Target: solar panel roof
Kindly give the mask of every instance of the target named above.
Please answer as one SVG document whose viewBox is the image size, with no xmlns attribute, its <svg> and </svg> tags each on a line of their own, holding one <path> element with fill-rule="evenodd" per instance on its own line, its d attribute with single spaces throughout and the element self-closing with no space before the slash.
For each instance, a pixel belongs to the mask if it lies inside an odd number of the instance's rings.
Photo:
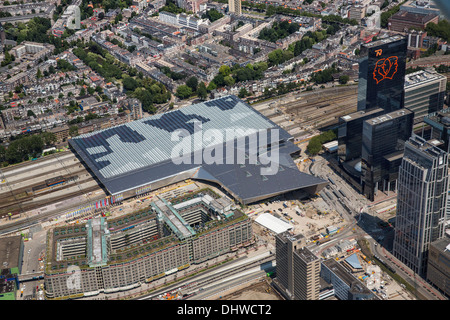
<svg viewBox="0 0 450 320">
<path fill-rule="evenodd" d="M 82 135 L 70 140 L 68 142 L 112 195 L 160 181 L 169 181 L 172 176 L 175 183 L 177 177 L 202 179 L 219 183 L 242 202 L 247 203 L 263 196 L 325 183 L 325 181 L 301 172 L 297 168 L 290 155 L 299 149 L 289 141 L 291 135 L 233 95 L 188 106 L 168 113 L 148 117 L 118 126 Z M 278 157 L 272 159 L 270 152 L 258 154 L 258 161 L 252 163 L 248 148 L 251 143 L 250 134 L 255 132 L 266 133 L 269 138 L 274 129 L 280 135 L 276 141 L 281 141 Z M 188 155 L 191 163 L 174 163 L 172 151 L 179 146 L 191 151 Z M 217 140 L 197 139 L 199 125 L 204 133 L 211 129 L 215 130 Z M 231 156 L 228 147 L 230 140 L 227 135 L 227 129 L 234 133 L 232 140 L 247 137 L 243 148 L 237 142 L 232 144 L 233 152 Z M 277 168 L 276 174 L 263 175 L 261 169 L 268 166 L 262 163 L 266 159 Z M 205 150 L 214 145 L 214 151 L 210 153 L 217 160 L 214 164 L 204 160 Z M 245 153 L 245 161 L 238 161 L 237 155 Z M 184 130 L 184 140 L 179 138 L 179 129 Z M 204 158 L 200 163 L 195 161 L 197 154 Z"/>
<path fill-rule="evenodd" d="M 111 178 L 138 169 L 166 161 L 171 159 L 171 152 L 179 142 L 173 141 L 172 137 L 179 130 L 183 130 L 193 136 L 195 128 L 195 121 L 200 124 L 203 132 L 212 129 L 219 130 L 225 134 L 225 130 L 233 130 L 237 138 L 245 136 L 249 130 L 258 130 L 270 128 L 276 126 L 233 95 L 226 97 L 196 104 L 174 111 L 141 119 L 114 127 L 78 136 L 71 140 L 71 144 L 83 158 L 89 159 L 93 170 L 103 178 Z M 203 149 L 209 143 L 204 139 L 185 139 L 193 144 L 191 148 L 193 152 Z"/>
</svg>

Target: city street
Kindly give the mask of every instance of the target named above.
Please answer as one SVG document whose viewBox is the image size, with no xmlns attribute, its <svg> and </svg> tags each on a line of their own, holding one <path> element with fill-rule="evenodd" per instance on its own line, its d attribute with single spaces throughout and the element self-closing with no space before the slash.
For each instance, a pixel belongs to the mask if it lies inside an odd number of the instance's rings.
<svg viewBox="0 0 450 320">
<path fill-rule="evenodd" d="M 389 265 L 404 279 L 414 287 L 417 288 L 418 292 L 428 299 L 433 300 L 448 300 L 428 283 L 423 279 L 416 275 L 409 269 L 394 257 L 386 248 L 392 248 L 393 235 L 392 231 L 379 228 L 379 222 L 383 220 L 376 215 L 374 203 L 373 204 L 349 186 L 347 182 L 330 169 L 325 158 L 321 156 L 316 156 L 315 161 L 311 163 L 309 169 L 311 173 L 324 179 L 333 180 L 325 190 L 333 191 L 344 190 L 346 198 L 334 198 L 327 201 L 332 205 L 341 213 L 343 218 L 350 222 L 339 234 L 334 236 L 330 241 L 316 247 L 310 246 L 312 251 L 318 255 L 328 248 L 332 247 L 341 240 L 348 240 L 352 238 L 363 237 L 369 242 L 371 250 L 373 254 L 383 258 L 385 263 Z M 343 200 L 350 212 L 341 206 Z M 329 192 L 328 194 L 334 195 L 334 193 Z"/>
</svg>

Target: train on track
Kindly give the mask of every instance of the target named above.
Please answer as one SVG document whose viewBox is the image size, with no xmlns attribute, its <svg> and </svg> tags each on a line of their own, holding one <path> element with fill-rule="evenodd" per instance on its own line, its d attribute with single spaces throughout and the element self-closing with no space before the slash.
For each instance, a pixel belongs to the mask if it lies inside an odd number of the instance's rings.
<svg viewBox="0 0 450 320">
<path fill-rule="evenodd" d="M 78 175 L 75 175 L 67 177 L 59 176 L 54 178 L 48 179 L 46 179 L 44 184 L 41 184 L 33 187 L 26 192 L 31 195 L 35 195 L 43 193 L 47 191 L 52 190 L 59 186 L 61 186 L 70 182 L 76 181 L 79 179 Z"/>
</svg>

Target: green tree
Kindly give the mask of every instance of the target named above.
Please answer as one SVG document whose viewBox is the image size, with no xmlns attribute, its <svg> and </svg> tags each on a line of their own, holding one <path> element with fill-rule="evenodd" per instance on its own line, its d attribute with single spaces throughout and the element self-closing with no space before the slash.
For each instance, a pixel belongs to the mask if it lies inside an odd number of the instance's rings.
<svg viewBox="0 0 450 320">
<path fill-rule="evenodd" d="M 343 75 L 339 77 L 339 83 L 341 84 L 345 84 L 349 81 L 350 77 L 347 75 Z"/>
<path fill-rule="evenodd" d="M 191 87 L 190 87 L 186 85 L 181 85 L 177 88 L 176 93 L 176 94 L 179 98 L 184 99 L 189 97 L 192 95 L 192 91 Z"/>
<path fill-rule="evenodd" d="M 43 132 L 41 135 L 44 145 L 51 145 L 57 142 L 57 138 L 55 134 L 56 133 L 51 132 Z"/>
<path fill-rule="evenodd" d="M 450 42 L 450 23 L 448 20 L 442 19 L 444 20 L 440 20 L 437 24 L 433 23 L 428 23 L 425 29 L 426 30 L 428 35 L 438 37 L 443 39 L 448 42 Z"/>
<path fill-rule="evenodd" d="M 91 96 L 92 95 L 95 93 L 95 89 L 94 88 L 89 86 L 88 88 L 88 92 Z"/>
<path fill-rule="evenodd" d="M 249 94 L 245 87 L 242 87 L 239 92 L 238 97 L 240 98 L 244 98 Z"/>
<path fill-rule="evenodd" d="M 210 92 L 216 89 L 217 87 L 217 86 L 214 81 L 212 81 L 208 84 L 207 88 L 207 92 L 208 91 Z"/>
<path fill-rule="evenodd" d="M 231 76 L 226 76 L 225 78 L 224 76 L 224 81 L 226 86 L 230 86 L 234 85 L 235 81 Z"/>
<path fill-rule="evenodd" d="M 212 22 L 216 21 L 223 17 L 223 14 L 218 11 L 215 9 L 211 9 L 202 15 L 202 19 L 208 19 Z"/>
<path fill-rule="evenodd" d="M 229 75 L 231 74 L 231 70 L 229 66 L 225 65 L 222 65 L 219 69 L 219 73 L 221 73 L 224 77 Z"/>
<path fill-rule="evenodd" d="M 117 24 L 120 22 L 118 21 L 122 21 L 123 17 L 123 16 L 120 12 L 115 18 L 115 19 L 114 23 Z"/>
<path fill-rule="evenodd" d="M 332 130 L 329 130 L 321 134 L 310 139 L 309 144 L 308 142 L 307 150 L 311 155 L 315 155 L 319 153 L 320 152 L 322 148 L 322 144 L 336 139 L 336 132 Z"/>
<path fill-rule="evenodd" d="M 205 100 L 207 97 L 207 89 L 204 82 L 200 82 L 199 86 L 198 84 L 197 93 L 198 96 L 201 100 Z"/>
<path fill-rule="evenodd" d="M 145 89 L 146 88 L 139 87 L 133 92 L 132 96 L 137 98 L 142 104 L 143 110 L 152 114 L 156 112 L 156 109 L 153 104 L 153 98 L 151 92 Z"/>
<path fill-rule="evenodd" d="M 316 139 L 312 138 L 309 142 L 307 146 L 307 150 L 311 155 L 315 155 L 319 153 L 321 151 L 322 147 L 322 145 L 318 139 Z"/>
<path fill-rule="evenodd" d="M 192 89 L 192 93 L 193 92 L 197 91 L 198 83 L 198 79 L 194 76 L 190 77 L 186 82 L 186 85 Z"/>
<path fill-rule="evenodd" d="M 0 145 L 0 160 L 1 162 L 5 162 L 6 160 L 6 148 L 2 145 Z"/>
<path fill-rule="evenodd" d="M 78 134 L 78 127 L 74 125 L 75 126 L 70 126 L 69 131 L 69 136 L 74 137 L 76 137 Z"/>
<path fill-rule="evenodd" d="M 137 81 L 134 78 L 127 76 L 123 78 L 123 87 L 128 91 L 133 91 L 139 86 Z"/>
<path fill-rule="evenodd" d="M 273 66 L 273 65 L 277 65 L 283 62 L 283 51 L 280 49 L 276 49 L 268 54 L 269 63 Z"/>
</svg>

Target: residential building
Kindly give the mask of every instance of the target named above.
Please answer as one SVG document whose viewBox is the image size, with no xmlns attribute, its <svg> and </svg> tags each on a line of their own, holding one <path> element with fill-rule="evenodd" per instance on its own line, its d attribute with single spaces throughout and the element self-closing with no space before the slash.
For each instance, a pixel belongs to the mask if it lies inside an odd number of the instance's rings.
<svg viewBox="0 0 450 320">
<path fill-rule="evenodd" d="M 375 108 L 383 108 L 385 112 L 389 112 L 403 108 L 404 100 L 404 82 L 406 65 L 407 43 L 406 37 L 399 35 L 389 37 L 361 45 L 359 67 L 358 98 L 357 110 L 363 110 Z"/>
<path fill-rule="evenodd" d="M 445 236 L 444 228 L 446 221 L 447 198 L 449 186 L 448 153 L 437 147 L 440 142 L 433 140 L 426 140 L 418 136 L 413 136 L 406 142 L 403 159 L 399 170 L 397 204 L 395 231 L 393 246 L 393 255 L 420 276 L 425 277 L 427 273 L 428 253 L 431 243 L 441 239 Z"/>
<path fill-rule="evenodd" d="M 80 12 L 80 8 L 76 5 L 69 5 L 58 19 L 52 26 L 52 34 L 57 37 L 61 37 L 63 34 L 66 27 L 70 29 L 81 29 Z"/>
<path fill-rule="evenodd" d="M 276 285 L 282 294 L 290 300 L 318 300 L 320 288 L 320 260 L 310 250 L 305 247 L 306 241 L 305 237 L 300 234 L 293 236 L 288 232 L 284 232 L 276 235 L 276 264 L 277 262 L 276 272 L 277 276 L 276 281 Z"/>
<path fill-rule="evenodd" d="M 241 1 L 242 0 L 228 0 L 228 12 L 232 13 L 236 15 L 240 15 L 242 14 Z"/>
<path fill-rule="evenodd" d="M 423 48 L 424 39 L 427 35 L 427 32 L 420 30 L 419 31 L 415 30 L 410 30 L 408 33 L 408 49 L 411 48 L 418 49 Z"/>
<path fill-rule="evenodd" d="M 201 24 L 199 27 L 199 31 L 203 33 L 212 33 L 216 30 L 220 28 L 229 23 L 230 23 L 231 19 L 232 18 L 228 15 L 226 15 L 221 18 L 215 21 L 210 24 Z"/>
<path fill-rule="evenodd" d="M 143 117 L 142 103 L 139 100 L 135 98 L 128 98 L 130 99 L 125 99 L 121 101 L 119 105 L 126 109 L 125 111 L 129 114 L 130 120 L 130 121 L 140 119 Z"/>
<path fill-rule="evenodd" d="M 352 20 L 353 19 L 359 22 L 360 24 L 361 20 L 365 17 L 366 10 L 366 7 L 361 5 L 352 5 L 348 12 L 348 19 Z"/>
<path fill-rule="evenodd" d="M 405 143 L 412 134 L 413 122 L 414 113 L 406 109 L 401 109 L 364 121 L 362 135 L 361 170 L 361 181 L 364 195 L 373 202 L 379 191 L 388 192 L 397 190 L 397 183 L 398 169 L 400 165 L 403 153 Z"/>
<path fill-rule="evenodd" d="M 200 6 L 207 3 L 207 0 L 177 0 L 177 3 L 178 7 L 185 9 L 187 11 L 191 11 L 194 13 L 196 13 L 200 11 Z"/>
<path fill-rule="evenodd" d="M 195 18 L 194 16 L 187 15 L 183 13 L 179 14 L 175 14 L 168 12 L 163 11 L 159 13 L 159 21 L 178 26 L 187 27 L 195 30 L 199 30 L 199 26 L 203 24 L 206 24 L 206 21 L 202 19 Z"/>
</svg>

